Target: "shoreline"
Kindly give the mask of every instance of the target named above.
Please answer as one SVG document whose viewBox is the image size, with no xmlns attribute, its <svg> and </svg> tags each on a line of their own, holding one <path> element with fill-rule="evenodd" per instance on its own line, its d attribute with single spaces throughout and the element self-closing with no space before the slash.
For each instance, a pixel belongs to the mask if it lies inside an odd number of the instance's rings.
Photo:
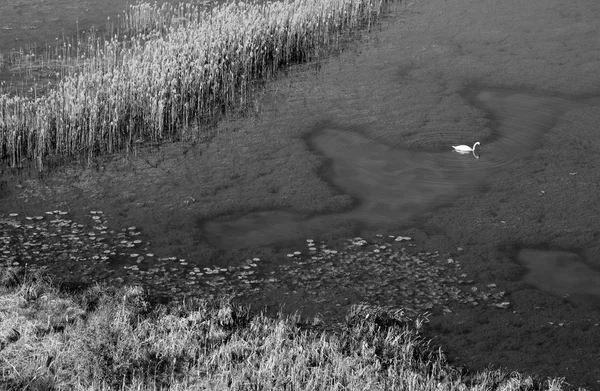
<svg viewBox="0 0 600 391">
<path fill-rule="evenodd" d="M 78 387 L 85 389 L 187 390 L 204 385 L 244 390 L 250 385 L 266 389 L 278 389 L 279 382 L 290 383 L 296 390 L 330 386 L 332 382 L 341 382 L 351 388 L 366 384 L 388 387 L 391 383 L 417 390 L 423 387 L 438 387 L 442 384 L 450 389 L 467 389 L 475 385 L 487 389 L 503 386 L 507 389 L 562 390 L 565 383 L 560 379 L 543 379 L 497 370 L 474 373 L 448 364 L 444 355 L 421 336 L 420 331 L 427 323 L 427 315 L 411 317 L 401 311 L 363 304 L 350 307 L 344 321 L 332 331 L 324 317 L 308 318 L 280 313 L 273 317 L 235 304 L 226 296 L 209 299 L 191 299 L 174 306 L 164 306 L 152 301 L 141 288 L 133 286 L 116 288 L 98 285 L 66 294 L 47 275 L 13 267 L 0 269 L 1 280 L 0 311 L 12 316 L 3 320 L 0 347 L 5 359 L 1 364 L 4 384 L 10 387 Z M 280 371 L 273 367 L 272 355 L 281 357 L 275 361 L 287 366 L 281 356 L 295 357 L 272 384 L 259 375 L 268 368 L 269 378 Z M 335 349 L 311 364 L 316 352 L 330 347 Z M 242 362 L 247 362 L 258 376 L 250 376 Z M 337 343 L 348 339 L 360 344 L 355 347 Z M 307 374 L 302 377 L 290 376 L 290 371 Z M 297 354 L 306 350 L 309 362 Z M 360 377 L 349 374 L 363 367 Z M 256 344 L 258 350 L 251 353 L 246 349 Z M 37 352 L 33 356 L 26 354 L 31 348 Z M 270 340 L 278 341 L 274 350 Z M 193 352 L 197 349 L 203 350 L 200 356 Z M 298 341 L 289 346 L 290 339 Z M 232 355 L 221 353 L 231 350 Z M 239 360 L 240 354 L 248 359 Z M 33 314 L 28 307 L 35 307 Z"/>
</svg>

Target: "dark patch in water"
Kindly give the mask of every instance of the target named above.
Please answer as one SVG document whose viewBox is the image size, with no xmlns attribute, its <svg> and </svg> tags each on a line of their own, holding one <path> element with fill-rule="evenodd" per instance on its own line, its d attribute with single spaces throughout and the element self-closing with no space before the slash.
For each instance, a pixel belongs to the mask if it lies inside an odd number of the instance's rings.
<svg viewBox="0 0 600 391">
<path fill-rule="evenodd" d="M 386 229 L 399 228 L 414 223 L 421 213 L 452 202 L 457 198 L 480 190 L 485 179 L 499 170 L 507 170 L 543 144 L 543 134 L 553 127 L 565 112 L 583 106 L 584 102 L 569 98 L 535 92 L 496 88 L 481 89 L 469 88 L 463 94 L 464 99 L 487 112 L 493 133 L 482 141 L 481 158 L 453 153 L 450 147 L 435 151 L 396 148 L 371 138 L 363 130 L 325 123 L 306 135 L 306 142 L 314 152 L 324 157 L 327 161 L 322 170 L 322 178 L 341 192 L 352 196 L 357 201 L 352 209 L 341 213 L 306 217 L 293 212 L 271 211 L 254 212 L 237 219 L 232 217 L 225 221 L 219 219 L 201 223 L 202 229 L 209 243 L 224 248 L 239 248 L 268 245 L 286 240 L 297 240 L 325 233 L 332 227 L 352 220 L 367 228 Z"/>
<path fill-rule="evenodd" d="M 546 249 L 524 248 L 517 251 L 516 260 L 529 270 L 522 276 L 522 281 L 539 289 L 565 298 L 576 303 L 585 303 L 600 307 L 600 272 L 590 267 L 583 256 L 571 251 Z"/>
</svg>

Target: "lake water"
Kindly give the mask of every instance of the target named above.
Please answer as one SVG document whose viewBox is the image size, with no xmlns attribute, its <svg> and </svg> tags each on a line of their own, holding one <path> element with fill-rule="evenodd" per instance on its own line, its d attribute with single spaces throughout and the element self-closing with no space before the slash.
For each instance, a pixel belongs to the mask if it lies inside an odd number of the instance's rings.
<svg viewBox="0 0 600 391">
<path fill-rule="evenodd" d="M 525 248 L 517 251 L 517 260 L 527 267 L 527 271 L 523 278 L 525 282 L 542 290 L 547 291 L 575 302 L 590 302 L 600 307 L 600 273 L 588 264 L 584 256 L 576 253 L 562 250 L 538 249 Z"/>
<path fill-rule="evenodd" d="M 258 211 L 236 219 L 228 219 L 203 223 L 203 229 L 209 240 L 222 248 L 260 246 L 322 234 L 347 221 L 355 221 L 367 230 L 385 230 L 414 225 L 417 214 L 447 204 L 459 197 L 471 194 L 480 189 L 484 180 L 496 172 L 509 170 L 542 145 L 542 137 L 564 112 L 586 105 L 585 100 L 573 100 L 526 91 L 482 88 L 464 92 L 465 100 L 482 109 L 492 118 L 491 131 L 476 154 L 457 154 L 448 146 L 433 151 L 429 150 L 396 147 L 366 134 L 366 129 L 353 126 L 319 126 L 305 137 L 310 149 L 326 159 L 328 170 L 323 179 L 355 199 L 355 206 L 346 212 L 312 217 L 281 211 Z M 394 137 L 395 129 L 391 128 L 381 134 Z M 379 86 L 385 84 L 386 80 L 378 80 Z"/>
</svg>

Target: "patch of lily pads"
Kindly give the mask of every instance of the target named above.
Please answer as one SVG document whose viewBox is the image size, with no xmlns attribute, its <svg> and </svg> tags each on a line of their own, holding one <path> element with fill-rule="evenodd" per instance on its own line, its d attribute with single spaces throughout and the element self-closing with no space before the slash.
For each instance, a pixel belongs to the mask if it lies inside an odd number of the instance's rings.
<svg viewBox="0 0 600 391">
<path fill-rule="evenodd" d="M 81 283 L 92 283 L 96 281 L 104 281 L 114 284 L 140 284 L 160 298 L 171 300 L 199 294 L 216 296 L 220 293 L 258 291 L 257 283 L 270 280 L 258 279 L 254 275 L 260 259 L 256 258 L 243 261 L 239 265 L 226 268 L 218 267 L 201 267 L 182 258 L 172 257 L 157 257 L 150 250 L 150 245 L 138 238 L 141 233 L 136 227 L 128 227 L 115 231 L 108 228 L 106 219 L 102 211 L 89 211 L 89 222 L 83 223 L 70 220 L 66 211 L 55 210 L 36 216 L 21 216 L 15 213 L 0 217 L 0 264 L 4 266 L 27 266 L 33 270 L 43 268 L 68 280 L 74 279 Z"/>
<path fill-rule="evenodd" d="M 352 301 L 367 303 L 392 310 L 400 310 L 410 317 L 425 313 L 451 313 L 453 305 L 464 304 L 473 306 L 486 305 L 504 309 L 510 305 L 505 296 L 505 292 L 499 290 L 496 284 L 478 285 L 463 272 L 459 261 L 452 258 L 444 257 L 437 252 L 429 252 L 412 254 L 409 250 L 411 237 L 377 235 L 373 243 L 359 237 L 348 240 L 346 247 L 342 250 L 329 249 L 324 243 L 317 243 L 311 239 L 307 239 L 307 250 L 287 254 L 296 260 L 293 265 L 282 266 L 279 275 L 278 283 L 292 292 L 301 292 L 307 299 L 317 303 L 326 303 L 340 307 L 348 304 L 348 296 L 352 297 Z"/>
<path fill-rule="evenodd" d="M 3 265 L 20 266 L 27 266 L 33 269 L 42 268 L 60 270 L 78 277 L 82 282 L 107 278 L 115 271 L 109 266 L 116 260 L 127 256 L 131 249 L 142 246 L 142 241 L 134 238 L 141 233 L 133 227 L 118 232 L 108 229 L 102 211 L 89 211 L 90 223 L 84 224 L 71 220 L 67 211 L 53 210 L 40 215 L 30 216 L 20 216 L 16 213 L 12 213 L 7 216 L 0 216 L 0 259 Z"/>
<path fill-rule="evenodd" d="M 15 213 L 0 217 L 0 263 L 4 265 L 22 266 L 26 264 L 33 269 L 44 268 L 61 277 L 84 283 L 107 281 L 113 284 L 140 284 L 157 296 L 169 300 L 177 300 L 189 296 L 215 296 L 223 293 L 238 296 L 248 302 L 261 302 L 277 293 L 280 300 L 285 303 L 287 296 L 299 296 L 308 304 L 323 308 L 342 309 L 357 302 L 366 303 L 393 310 L 400 310 L 410 317 L 424 312 L 435 313 L 450 313 L 456 304 L 493 306 L 506 309 L 510 304 L 495 284 L 477 284 L 462 271 L 459 260 L 443 256 L 437 252 L 411 252 L 411 237 L 378 235 L 371 243 L 361 238 L 349 239 L 343 249 L 330 249 L 325 243 L 307 239 L 305 247 L 289 253 L 280 265 L 265 267 L 259 258 L 245 259 L 235 266 L 223 267 L 201 267 L 193 261 L 175 257 L 156 257 L 150 249 L 150 244 L 139 239 L 140 231 L 135 227 L 128 227 L 118 230 L 109 230 L 106 218 L 101 211 L 89 211 L 89 221 L 85 224 L 71 220 L 67 212 L 54 210 L 38 216 L 20 216 Z"/>
</svg>

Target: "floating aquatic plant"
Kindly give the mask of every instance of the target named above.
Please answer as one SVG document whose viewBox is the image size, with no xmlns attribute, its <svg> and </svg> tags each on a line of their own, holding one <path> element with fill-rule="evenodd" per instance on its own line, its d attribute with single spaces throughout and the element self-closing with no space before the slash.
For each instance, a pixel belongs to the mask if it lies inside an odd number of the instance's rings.
<svg viewBox="0 0 600 391">
<path fill-rule="evenodd" d="M 16 266 L 27 264 L 43 267 L 59 268 L 57 274 L 67 274 L 77 269 L 76 279 L 82 282 L 91 282 L 108 278 L 113 282 L 143 285 L 155 296 L 172 300 L 194 295 L 208 297 L 226 293 L 234 295 L 250 302 L 260 303 L 273 297 L 272 291 L 278 291 L 277 299 L 285 303 L 289 294 L 300 291 L 304 301 L 330 309 L 348 305 L 344 297 L 351 291 L 355 300 L 401 310 L 413 316 L 427 311 L 450 312 L 453 304 L 484 305 L 506 308 L 510 305 L 495 284 L 478 286 L 461 271 L 460 261 L 432 252 L 411 254 L 404 245 L 412 239 L 400 236 L 380 237 L 371 242 L 361 238 L 348 239 L 346 246 L 338 250 L 328 248 L 327 244 L 309 239 L 306 243 L 308 251 L 298 250 L 289 252 L 287 261 L 268 270 L 259 258 L 249 258 L 227 267 L 200 267 L 197 260 L 174 257 L 157 257 L 150 250 L 149 244 L 137 238 L 140 232 L 134 225 L 117 231 L 109 229 L 104 213 L 92 210 L 89 215 L 92 224 L 82 224 L 69 219 L 66 211 L 47 211 L 41 219 L 26 220 L 17 216 L 0 218 L 0 260 L 2 264 Z"/>
</svg>

